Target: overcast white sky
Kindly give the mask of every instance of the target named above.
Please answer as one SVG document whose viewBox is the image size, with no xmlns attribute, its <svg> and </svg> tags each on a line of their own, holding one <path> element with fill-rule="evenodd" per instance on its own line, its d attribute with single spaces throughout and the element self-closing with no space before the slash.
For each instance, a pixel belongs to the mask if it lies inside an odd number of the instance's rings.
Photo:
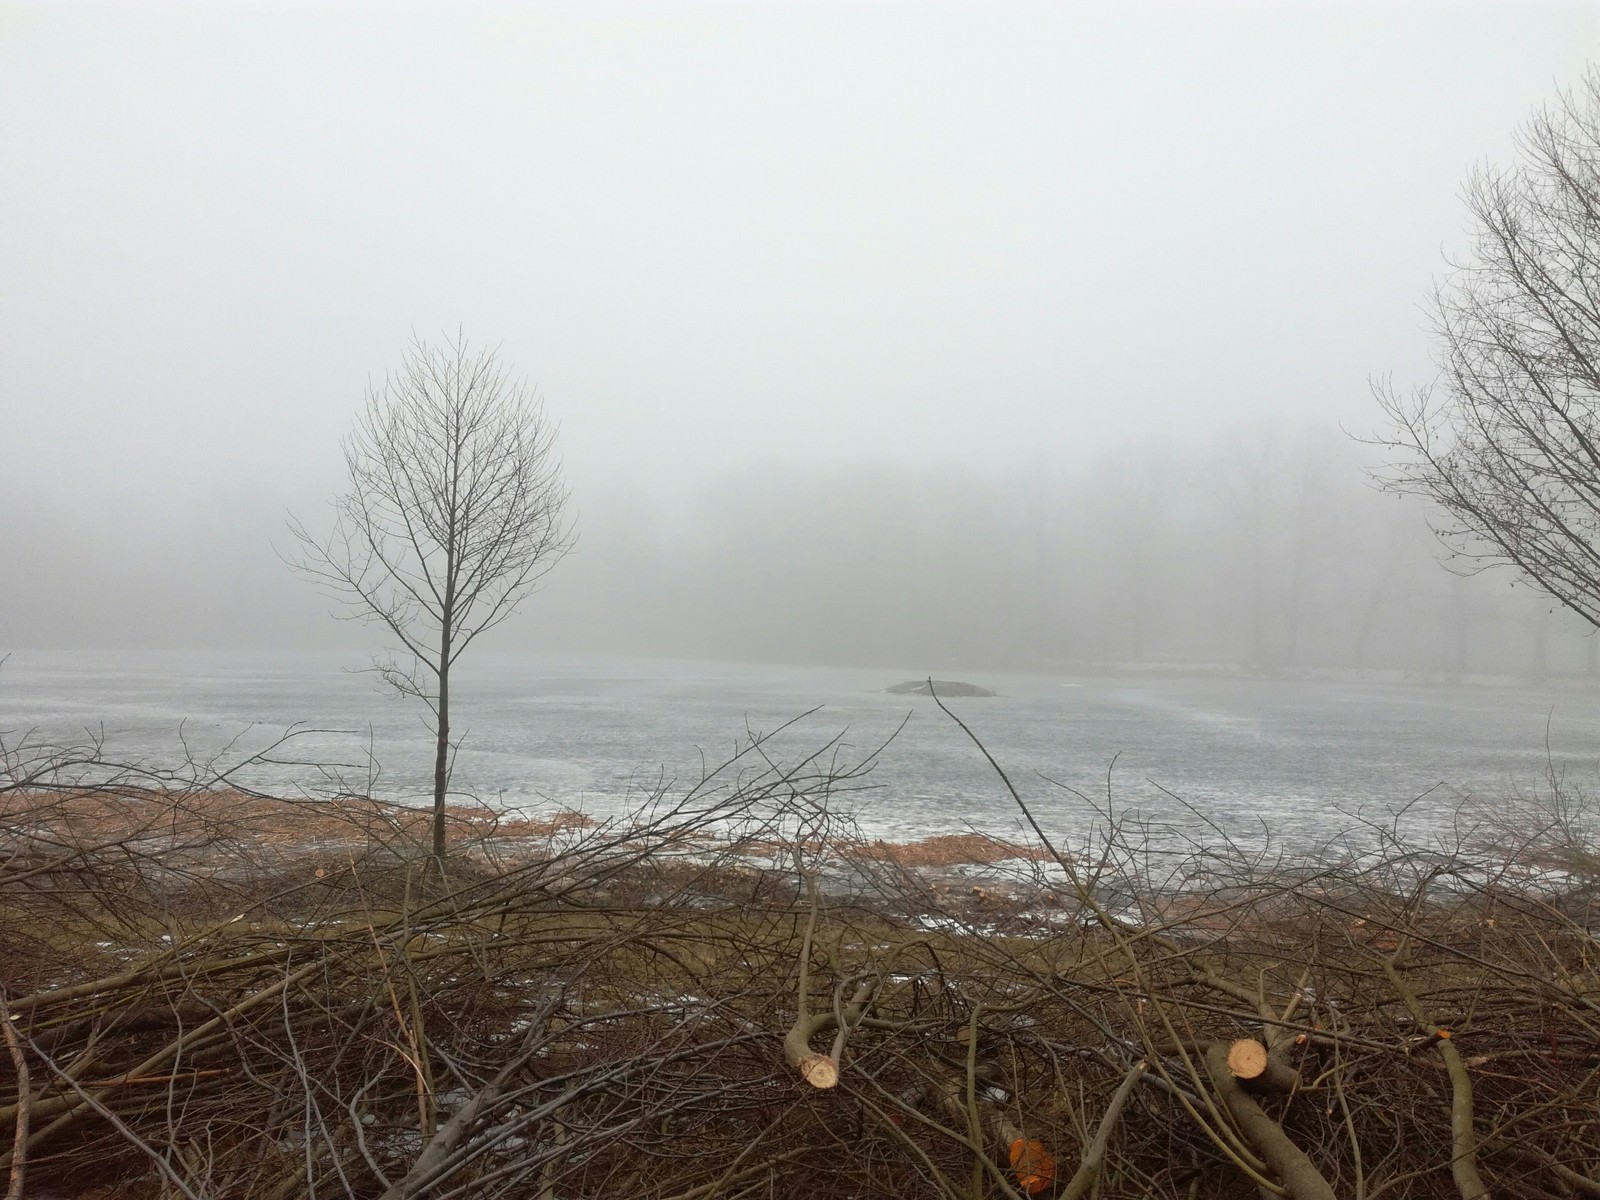
<svg viewBox="0 0 1600 1200">
<path fill-rule="evenodd" d="M 548 397 L 577 499 L 619 485 L 654 495 L 750 462 L 1055 463 L 1154 432 L 1182 438 L 1262 415 L 1370 426 L 1369 374 L 1421 375 L 1428 361 L 1419 302 L 1466 226 L 1458 188 L 1471 163 L 1509 158 L 1512 131 L 1534 105 L 1580 73 L 1600 34 L 1595 3 L 1285 5 L 672 5 L 67 8 L 0 5 L 0 494 L 11 530 L 41 518 L 127 537 L 201 507 L 228 511 L 322 495 L 337 482 L 337 448 L 369 377 L 393 364 L 413 329 L 493 341 Z"/>
</svg>

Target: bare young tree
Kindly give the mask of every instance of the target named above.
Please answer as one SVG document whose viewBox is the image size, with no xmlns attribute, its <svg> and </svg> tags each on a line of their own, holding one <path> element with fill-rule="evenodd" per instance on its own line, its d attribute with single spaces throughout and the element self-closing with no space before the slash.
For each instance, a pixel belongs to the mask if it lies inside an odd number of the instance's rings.
<svg viewBox="0 0 1600 1200">
<path fill-rule="evenodd" d="M 1591 71 L 1579 85 L 1536 113 L 1518 136 L 1519 161 L 1510 169 L 1479 168 L 1464 189 L 1475 226 L 1473 253 L 1434 292 L 1432 307 L 1441 371 L 1433 385 L 1403 395 L 1385 382 L 1374 389 L 1390 421 L 1390 431 L 1377 440 L 1397 454 L 1380 479 L 1391 490 L 1425 496 L 1442 511 L 1434 529 L 1464 573 L 1505 564 L 1592 624 L 1600 626 L 1600 72 Z"/>
<path fill-rule="evenodd" d="M 436 737 L 432 854 L 442 870 L 445 851 L 445 804 L 451 766 L 450 671 L 463 652 L 483 633 L 504 621 L 576 542 L 565 512 L 568 496 L 554 449 L 555 429 L 535 392 L 507 375 L 496 349 L 473 349 L 460 334 L 438 346 L 416 339 L 381 388 L 369 388 L 364 411 L 342 444 L 351 488 L 333 501 L 337 516 L 332 532 L 318 539 L 293 517 L 288 524 L 300 547 L 290 566 L 341 600 L 350 618 L 379 623 L 400 645 L 372 667 L 397 692 L 423 700 L 432 712 Z"/>
</svg>

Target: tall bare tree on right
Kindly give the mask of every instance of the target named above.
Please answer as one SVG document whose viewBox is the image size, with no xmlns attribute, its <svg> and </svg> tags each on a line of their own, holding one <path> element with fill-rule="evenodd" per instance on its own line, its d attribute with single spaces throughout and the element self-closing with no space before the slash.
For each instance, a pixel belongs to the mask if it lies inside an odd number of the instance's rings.
<svg viewBox="0 0 1600 1200">
<path fill-rule="evenodd" d="M 1518 161 L 1508 168 L 1480 167 L 1466 180 L 1465 195 L 1475 225 L 1472 252 L 1433 292 L 1432 307 L 1440 372 L 1433 384 L 1404 393 L 1385 383 L 1374 389 L 1391 425 L 1377 440 L 1395 453 L 1379 479 L 1389 490 L 1422 495 L 1436 505 L 1435 533 L 1452 553 L 1450 566 L 1465 573 L 1506 565 L 1593 625 L 1600 626 L 1600 73 L 1592 69 L 1578 85 L 1535 113 L 1517 136 Z"/>
</svg>

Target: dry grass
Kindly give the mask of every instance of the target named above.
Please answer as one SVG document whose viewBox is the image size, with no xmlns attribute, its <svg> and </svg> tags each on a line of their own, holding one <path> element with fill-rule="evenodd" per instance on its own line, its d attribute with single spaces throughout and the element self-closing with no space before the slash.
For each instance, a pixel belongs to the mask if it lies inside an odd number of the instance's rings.
<svg viewBox="0 0 1600 1200">
<path fill-rule="evenodd" d="M 852 861 L 886 862 L 902 867 L 947 867 L 959 865 L 988 865 L 1014 860 L 1042 863 L 1050 857 L 1041 846 L 1013 842 L 977 833 L 970 833 L 931 836 L 909 842 L 891 842 L 879 840 L 840 843 L 836 851 Z"/>
<path fill-rule="evenodd" d="M 187 845 L 224 831 L 234 839 L 299 851 L 326 845 L 364 845 L 375 840 L 421 842 L 431 835 L 431 809 L 400 805 L 365 797 L 289 799 L 225 788 L 177 789 L 122 786 L 75 789 L 29 789 L 0 794 L 0 819 L 9 827 L 85 844 L 157 837 Z M 580 812 L 565 810 L 541 817 L 508 817 L 484 805 L 447 805 L 446 821 L 454 842 L 497 838 L 544 838 L 559 832 L 591 828 L 596 820 Z"/>
</svg>

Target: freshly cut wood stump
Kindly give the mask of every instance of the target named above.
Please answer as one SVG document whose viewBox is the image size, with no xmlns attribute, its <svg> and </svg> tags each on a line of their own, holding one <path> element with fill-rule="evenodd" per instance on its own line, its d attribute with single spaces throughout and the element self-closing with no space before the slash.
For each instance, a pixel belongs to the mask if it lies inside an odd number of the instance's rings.
<svg viewBox="0 0 1600 1200">
<path fill-rule="evenodd" d="M 1286 1064 L 1271 1057 L 1265 1045 L 1253 1038 L 1243 1038 L 1232 1041 L 1227 1054 L 1227 1066 L 1233 1076 L 1245 1084 L 1274 1091 L 1289 1092 L 1299 1084 L 1298 1074 Z"/>
<path fill-rule="evenodd" d="M 833 1088 L 837 1085 L 839 1074 L 838 1064 L 829 1055 L 812 1053 L 802 1057 L 797 1066 L 804 1080 L 813 1087 L 821 1089 Z"/>
<path fill-rule="evenodd" d="M 1242 1038 L 1232 1041 L 1227 1057 L 1227 1064 L 1231 1074 L 1242 1080 L 1256 1079 L 1267 1070 L 1269 1059 L 1268 1052 L 1262 1043 L 1252 1038 Z"/>
</svg>

